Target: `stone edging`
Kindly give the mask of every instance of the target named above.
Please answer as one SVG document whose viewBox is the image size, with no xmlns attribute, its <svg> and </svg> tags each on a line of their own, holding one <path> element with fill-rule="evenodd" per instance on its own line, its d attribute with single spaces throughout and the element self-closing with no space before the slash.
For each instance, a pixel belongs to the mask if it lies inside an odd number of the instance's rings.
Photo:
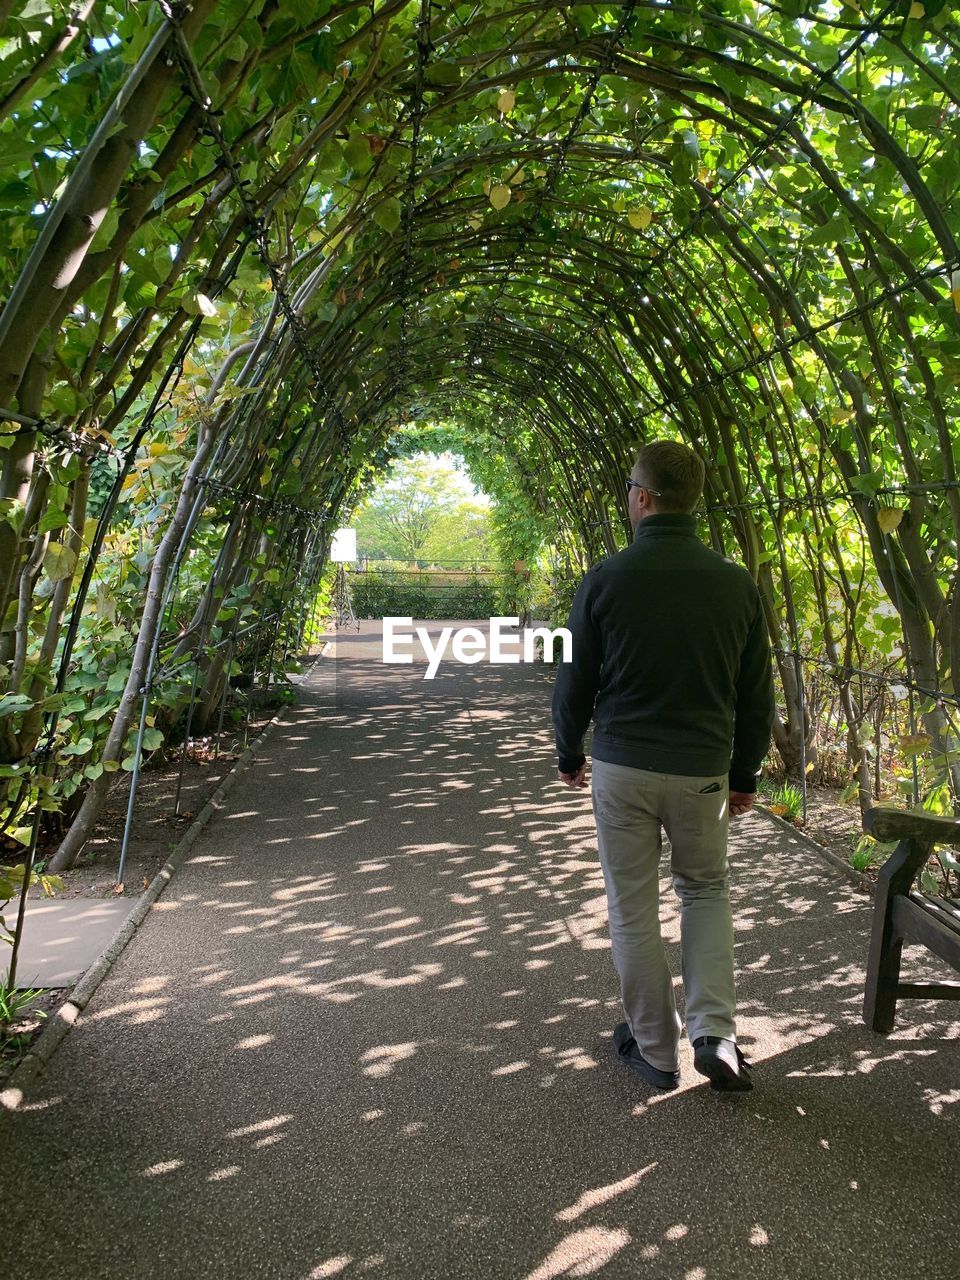
<svg viewBox="0 0 960 1280">
<path fill-rule="evenodd" d="M 10 1076 L 0 1092 L 0 1114 L 14 1112 L 21 1106 L 27 1090 L 40 1076 L 57 1049 L 134 935 L 156 901 L 181 865 L 212 817 L 224 807 L 225 800 L 268 736 L 287 711 L 285 707 L 280 710 L 255 739 L 241 754 L 181 839 L 103 951 L 78 981 L 65 1001 Z M 308 678 L 329 647 L 329 641 L 303 675 L 301 683 Z"/>
<path fill-rule="evenodd" d="M 763 814 L 766 818 L 792 834 L 802 843 L 814 851 L 835 870 L 839 871 L 848 882 L 872 896 L 875 887 L 874 882 L 851 866 L 831 850 L 820 844 L 807 833 L 765 808 L 755 806 L 754 812 Z"/>
</svg>

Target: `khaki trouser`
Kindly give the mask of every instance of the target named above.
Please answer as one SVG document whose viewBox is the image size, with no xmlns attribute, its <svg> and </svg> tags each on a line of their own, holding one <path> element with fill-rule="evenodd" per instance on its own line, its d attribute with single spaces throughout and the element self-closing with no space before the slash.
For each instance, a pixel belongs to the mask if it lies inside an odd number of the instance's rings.
<svg viewBox="0 0 960 1280">
<path fill-rule="evenodd" d="M 613 959 L 618 973 L 625 1016 L 644 1058 L 665 1072 L 678 1069 L 678 1047 L 681 1028 L 659 923 L 659 866 L 664 828 L 670 841 L 673 885 L 680 901 L 681 963 L 687 1030 L 691 1041 L 704 1034 L 735 1040 L 734 1021 L 735 1002 L 732 916 L 728 889 L 727 839 L 729 790 L 727 776 L 699 777 L 656 773 L 593 759 L 592 764 L 592 796 L 607 896 Z M 703 790 L 719 783 L 719 791 Z"/>
</svg>

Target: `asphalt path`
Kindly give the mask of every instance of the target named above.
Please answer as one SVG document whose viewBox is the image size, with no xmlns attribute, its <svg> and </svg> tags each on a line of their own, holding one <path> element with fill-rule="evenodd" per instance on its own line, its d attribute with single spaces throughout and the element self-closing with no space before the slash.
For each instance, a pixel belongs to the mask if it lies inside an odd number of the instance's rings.
<svg viewBox="0 0 960 1280">
<path fill-rule="evenodd" d="M 955 1278 L 960 1025 L 950 1004 L 904 1004 L 895 1034 L 878 1038 L 859 1021 L 870 904 L 800 841 L 758 814 L 739 821 L 733 839 L 741 1043 L 756 1065 L 752 1095 L 714 1094 L 683 1053 L 681 1090 L 654 1093 L 613 1057 L 610 1035 L 619 1015 L 589 796 L 556 783 L 549 723 L 550 668 L 445 662 L 428 682 L 422 657 L 409 667 L 382 664 L 379 624 L 366 624 L 317 665 L 289 711 L 95 996 L 23 1106 L 0 1126 L 0 1197 L 5 1210 L 3 1269 L 18 1280 L 80 1280 L 371 1277 L 378 1280 L 542 1280 L 570 1276 L 703 1280 Z M 671 889 L 665 882 L 662 916 L 676 972 L 678 933 Z"/>
</svg>

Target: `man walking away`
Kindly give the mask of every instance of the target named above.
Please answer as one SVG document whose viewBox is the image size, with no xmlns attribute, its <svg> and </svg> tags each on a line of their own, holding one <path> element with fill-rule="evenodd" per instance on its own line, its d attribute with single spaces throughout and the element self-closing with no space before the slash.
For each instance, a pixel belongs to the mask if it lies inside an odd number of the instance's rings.
<svg viewBox="0 0 960 1280">
<path fill-rule="evenodd" d="M 750 574 L 700 543 L 692 513 L 702 494 L 705 468 L 699 456 L 682 444 L 662 440 L 643 447 L 627 482 L 633 541 L 627 549 L 593 566 L 578 587 L 568 623 L 572 636 L 572 660 L 559 665 L 552 699 L 560 779 L 573 788 L 586 786 L 583 737 L 593 716 L 592 797 L 607 897 L 612 948 L 626 1020 L 613 1031 L 620 1059 L 662 1090 L 678 1088 L 680 1022 L 659 925 L 659 866 L 664 828 L 670 841 L 673 885 L 680 901 L 682 974 L 687 1028 L 697 1069 L 716 1089 L 741 1092 L 752 1088 L 748 1065 L 736 1044 L 733 933 L 726 846 L 729 813 L 739 817 L 752 807 L 758 774 L 769 744 L 774 708 L 770 650 L 758 590 Z"/>
</svg>

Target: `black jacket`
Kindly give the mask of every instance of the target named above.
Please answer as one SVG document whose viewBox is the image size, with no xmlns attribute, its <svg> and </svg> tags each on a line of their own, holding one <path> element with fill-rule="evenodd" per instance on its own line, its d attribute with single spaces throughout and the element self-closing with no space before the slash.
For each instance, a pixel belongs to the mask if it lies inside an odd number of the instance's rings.
<svg viewBox="0 0 960 1280">
<path fill-rule="evenodd" d="M 559 664 L 553 694 L 553 715 L 560 771 L 573 773 L 584 760 L 583 737 L 594 716 L 593 755 L 600 760 L 663 773 L 706 776 L 728 772 L 731 790 L 752 792 L 769 744 L 774 708 L 770 647 L 757 588 L 749 573 L 699 542 L 694 516 L 660 514 L 641 520 L 629 548 L 591 567 L 578 588 L 567 625 L 572 634 L 572 659 Z"/>
</svg>

